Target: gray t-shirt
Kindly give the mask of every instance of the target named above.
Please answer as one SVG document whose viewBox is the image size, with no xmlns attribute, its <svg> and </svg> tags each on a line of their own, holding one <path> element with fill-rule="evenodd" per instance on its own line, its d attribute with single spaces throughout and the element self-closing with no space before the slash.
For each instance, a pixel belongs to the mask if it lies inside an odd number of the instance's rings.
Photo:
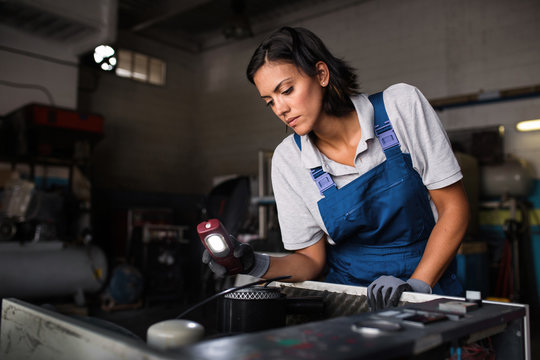
<svg viewBox="0 0 540 360">
<path fill-rule="evenodd" d="M 272 183 L 284 247 L 289 250 L 297 250 L 316 244 L 327 231 L 320 215 L 317 203 L 322 197 L 308 169 L 320 166 L 331 175 L 338 188 L 342 187 L 386 160 L 385 156 L 374 132 L 374 110 L 366 94 L 361 94 L 352 98 L 358 116 L 361 129 L 361 137 L 356 151 L 355 168 L 329 159 L 317 149 L 308 136 L 301 136 L 302 152 L 298 147 L 292 134 L 283 140 L 276 148 L 272 160 Z M 396 84 L 386 89 L 383 94 L 386 110 L 400 144 L 402 152 L 411 154 L 413 167 L 420 175 L 425 186 L 430 190 L 443 188 L 460 180 L 462 175 L 459 165 L 453 153 L 446 133 L 437 115 L 421 92 L 415 87 L 405 84 Z M 435 219 L 437 216 L 435 208 L 432 203 Z M 332 238 L 327 237 L 328 241 L 333 244 Z"/>
</svg>

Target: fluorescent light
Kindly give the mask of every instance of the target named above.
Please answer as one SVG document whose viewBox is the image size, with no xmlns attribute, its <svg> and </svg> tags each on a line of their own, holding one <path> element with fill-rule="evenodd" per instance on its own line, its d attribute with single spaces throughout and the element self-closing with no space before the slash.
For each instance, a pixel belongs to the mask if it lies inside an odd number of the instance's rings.
<svg viewBox="0 0 540 360">
<path fill-rule="evenodd" d="M 525 132 L 526 131 L 531 131 L 540 130 L 540 119 L 536 119 L 532 120 L 528 120 L 519 122 L 516 126 L 517 130 Z"/>
</svg>

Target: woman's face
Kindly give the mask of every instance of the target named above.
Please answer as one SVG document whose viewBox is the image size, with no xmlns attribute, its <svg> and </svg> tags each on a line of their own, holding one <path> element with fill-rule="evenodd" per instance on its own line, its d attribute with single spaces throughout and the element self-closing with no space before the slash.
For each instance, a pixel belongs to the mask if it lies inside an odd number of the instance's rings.
<svg viewBox="0 0 540 360">
<path fill-rule="evenodd" d="M 325 79 L 321 80 L 321 76 L 309 77 L 293 64 L 281 62 L 269 62 L 262 66 L 254 75 L 254 82 L 262 98 L 273 111 L 286 125 L 290 127 L 299 135 L 304 135 L 312 131 L 319 119 L 322 113 L 322 102 L 324 91 L 323 86 L 327 84 Z"/>
</svg>

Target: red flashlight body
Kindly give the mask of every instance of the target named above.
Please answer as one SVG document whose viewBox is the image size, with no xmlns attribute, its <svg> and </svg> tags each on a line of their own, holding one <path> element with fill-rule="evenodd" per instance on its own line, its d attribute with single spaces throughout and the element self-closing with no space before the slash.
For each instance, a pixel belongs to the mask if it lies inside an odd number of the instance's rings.
<svg viewBox="0 0 540 360">
<path fill-rule="evenodd" d="M 213 260 L 226 268 L 229 275 L 238 274 L 243 270 L 243 266 L 240 260 L 234 256 L 235 243 L 228 233 L 228 232 L 223 225 L 218 219 L 212 219 L 198 224 L 197 229 L 200 239 L 203 245 L 207 250 L 213 259 Z M 211 245 L 212 236 L 218 236 L 213 238 L 214 241 L 221 242 L 220 245 L 219 251 Z"/>
</svg>

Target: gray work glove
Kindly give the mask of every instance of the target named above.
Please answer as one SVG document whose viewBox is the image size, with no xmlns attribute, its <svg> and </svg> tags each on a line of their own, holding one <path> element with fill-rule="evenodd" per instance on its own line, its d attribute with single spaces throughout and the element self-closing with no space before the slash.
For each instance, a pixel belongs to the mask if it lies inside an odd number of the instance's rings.
<svg viewBox="0 0 540 360">
<path fill-rule="evenodd" d="M 410 279 L 406 282 L 393 276 L 385 276 L 380 277 L 374 281 L 368 286 L 367 291 L 368 303 L 371 311 L 374 311 L 397 306 L 403 291 L 427 293 L 431 293 L 431 287 L 426 283 L 417 279 Z"/>
<path fill-rule="evenodd" d="M 250 245 L 238 242 L 237 240 L 233 238 L 235 245 L 233 256 L 239 259 L 242 264 L 242 268 L 239 273 L 251 275 L 257 277 L 261 277 L 267 271 L 269 264 L 269 259 L 268 255 L 259 254 L 255 253 Z M 220 264 L 214 261 L 207 249 L 204 249 L 202 256 L 202 262 L 208 265 L 211 270 L 219 277 L 223 277 L 227 275 L 234 275 L 239 272 L 232 273 L 226 268 Z"/>
</svg>

